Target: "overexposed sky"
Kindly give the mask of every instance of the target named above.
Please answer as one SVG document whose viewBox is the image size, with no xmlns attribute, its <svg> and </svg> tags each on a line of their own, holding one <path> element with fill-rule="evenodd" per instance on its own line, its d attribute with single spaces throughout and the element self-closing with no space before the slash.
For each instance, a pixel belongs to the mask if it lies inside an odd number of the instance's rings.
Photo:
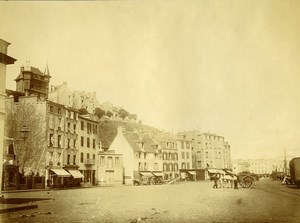
<svg viewBox="0 0 300 223">
<path fill-rule="evenodd" d="M 300 151 L 300 1 L 277 0 L 271 1 L 264 0 L 224 1 L 205 0 L 185 1 L 144 1 L 42 2 L 0 2 L 0 38 L 10 42 L 9 55 L 17 59 L 15 64 L 7 67 L 7 88 L 15 89 L 14 79 L 19 73 L 20 67 L 30 60 L 31 66 L 38 67 L 43 71 L 47 62 L 52 76 L 51 85 L 57 85 L 66 80 L 72 90 L 96 91 L 99 102 L 111 101 L 114 105 L 123 107 L 132 113 L 136 113 L 144 123 L 169 131 L 197 130 L 221 134 L 231 145 L 233 158 L 272 157 L 282 155 L 284 148 L 293 153 Z"/>
</svg>

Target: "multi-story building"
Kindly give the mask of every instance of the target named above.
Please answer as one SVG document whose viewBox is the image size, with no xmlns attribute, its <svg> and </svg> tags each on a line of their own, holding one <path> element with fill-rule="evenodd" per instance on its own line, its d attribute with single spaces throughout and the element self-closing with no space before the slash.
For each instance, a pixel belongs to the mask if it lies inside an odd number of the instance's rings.
<svg viewBox="0 0 300 223">
<path fill-rule="evenodd" d="M 54 102 L 60 104 L 70 107 L 73 107 L 74 103 L 74 99 L 72 90 L 67 86 L 67 82 L 64 82 L 60 85 L 55 86 L 51 85 L 49 94 L 48 99 L 49 100 Z"/>
<path fill-rule="evenodd" d="M 267 159 L 256 159 L 254 160 L 249 160 L 249 170 L 252 174 L 253 173 L 260 175 L 267 175 L 272 173 L 273 167 L 273 160 Z"/>
<path fill-rule="evenodd" d="M 187 140 L 185 135 L 180 135 L 176 137 L 177 146 L 176 146 L 178 150 L 178 161 L 180 173 L 182 179 L 190 179 L 194 180 L 196 176 L 196 171 L 192 170 L 193 168 L 194 170 L 193 161 L 192 151 L 191 148 L 192 148 L 191 144 L 192 142 L 188 140 Z"/>
<path fill-rule="evenodd" d="M 79 117 L 79 121 L 80 125 L 79 132 L 79 141 L 80 139 L 79 147 L 80 159 L 79 164 L 79 168 L 80 172 L 84 175 L 84 185 L 93 185 L 97 184 L 97 173 L 96 175 L 97 167 L 97 158 L 99 150 L 99 130 L 97 117 L 90 115 L 83 115 Z"/>
<path fill-rule="evenodd" d="M 18 101 L 14 101 L 14 98 L 6 98 L 7 120 L 7 135 L 15 140 L 15 153 L 19 169 L 23 173 L 24 177 L 29 176 L 43 176 L 48 185 L 52 185 L 55 187 L 65 187 L 79 184 L 82 177 L 78 171 L 77 161 L 78 157 L 78 148 L 77 144 L 78 132 L 77 134 L 78 112 L 74 109 L 68 108 L 62 105 L 54 103 L 49 101 L 41 100 L 35 96 L 26 96 L 18 98 Z M 22 126 L 26 126 L 29 132 L 28 137 L 22 141 L 19 132 Z"/>
<path fill-rule="evenodd" d="M 6 66 L 10 64 L 15 64 L 13 63 L 17 60 L 7 55 L 7 48 L 11 44 L 2 39 L 0 39 L 0 129 L 3 130 L 5 126 L 4 124 L 5 118 L 5 101 L 6 93 L 5 95 L 6 83 Z M 0 136 L 0 194 L 1 196 L 2 186 L 1 188 L 2 182 L 3 157 L 3 151 L 6 151 L 6 146 L 4 145 L 5 139 L 4 131 L 1 131 Z M 6 178 L 5 176 L 4 179 Z"/>
<path fill-rule="evenodd" d="M 90 113 L 94 113 L 95 109 L 95 108 L 100 107 L 96 96 L 96 92 L 91 92 L 77 91 L 73 91 L 67 87 L 67 82 L 63 82 L 63 84 L 61 85 L 55 86 L 51 86 L 50 89 L 49 96 L 49 100 L 53 101 L 54 102 L 78 109 L 85 108 Z"/>
<path fill-rule="evenodd" d="M 48 65 L 46 67 L 44 73 L 43 73 L 37 68 L 33 67 L 28 64 L 27 65 L 20 68 L 20 72 L 19 76 L 15 79 L 16 83 L 16 91 L 25 93 L 26 96 L 38 96 L 36 97 L 41 98 L 48 99 L 49 84 L 51 76 L 50 75 Z"/>
<path fill-rule="evenodd" d="M 132 184 L 134 179 L 139 179 L 143 176 L 153 176 L 152 174 L 158 176 L 162 176 L 162 159 L 161 153 L 157 145 L 148 134 L 145 134 L 141 132 L 135 132 L 123 131 L 122 127 L 119 127 L 117 135 L 110 146 L 110 150 L 114 150 L 117 154 L 122 154 L 123 158 L 124 178 L 124 184 Z"/>
<path fill-rule="evenodd" d="M 169 180 L 175 178 L 179 176 L 178 153 L 177 144 L 175 137 L 170 134 L 166 133 L 159 133 L 161 134 L 156 134 L 152 135 L 153 138 L 155 142 L 158 146 L 158 150 L 161 151 L 162 155 L 163 168 L 164 178 L 165 180 Z"/>
<path fill-rule="evenodd" d="M 231 159 L 230 146 L 225 140 L 223 136 L 219 136 L 215 134 L 207 133 L 201 133 L 198 131 L 190 131 L 186 132 L 179 133 L 179 135 L 185 135 L 188 140 L 192 141 L 192 148 L 194 155 L 193 154 L 196 169 L 204 169 L 208 167 L 221 169 L 224 168 L 232 169 L 231 163 Z"/>
<path fill-rule="evenodd" d="M 48 121 L 46 128 L 47 140 L 46 166 L 47 170 L 46 175 L 46 179 L 51 181 L 54 186 L 60 187 L 79 186 L 80 182 L 83 177 L 78 170 L 78 114 L 77 110 L 49 101 L 47 101 L 46 106 L 46 117 Z"/>
</svg>

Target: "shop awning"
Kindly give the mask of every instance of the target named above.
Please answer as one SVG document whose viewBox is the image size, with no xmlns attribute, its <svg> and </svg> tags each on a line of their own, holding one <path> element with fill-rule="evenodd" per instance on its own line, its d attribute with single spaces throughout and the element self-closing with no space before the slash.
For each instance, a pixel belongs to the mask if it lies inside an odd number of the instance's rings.
<svg viewBox="0 0 300 223">
<path fill-rule="evenodd" d="M 142 174 L 144 176 L 148 176 L 149 177 L 153 176 L 151 172 L 140 172 L 140 174 Z"/>
<path fill-rule="evenodd" d="M 207 168 L 207 171 L 212 174 L 216 174 L 219 173 L 217 169 L 213 168 Z"/>
<path fill-rule="evenodd" d="M 84 177 L 80 171 L 76 170 L 68 170 L 68 171 L 73 177 L 73 178 L 77 179 L 78 178 L 84 178 Z"/>
<path fill-rule="evenodd" d="M 192 175 L 196 175 L 196 172 L 194 171 L 188 171 L 188 173 Z"/>
<path fill-rule="evenodd" d="M 224 174 L 225 176 L 226 172 L 222 170 L 218 170 L 219 175 L 220 174 Z"/>
<path fill-rule="evenodd" d="M 207 171 L 212 174 L 218 174 L 216 173 L 222 174 L 226 174 L 226 172 L 221 169 L 211 168 L 207 168 Z"/>
<path fill-rule="evenodd" d="M 51 171 L 53 171 L 57 176 L 62 177 L 69 177 L 72 175 L 63 169 L 51 169 Z"/>
<path fill-rule="evenodd" d="M 159 177 L 163 177 L 165 175 L 161 172 L 152 172 L 153 175 Z"/>
</svg>

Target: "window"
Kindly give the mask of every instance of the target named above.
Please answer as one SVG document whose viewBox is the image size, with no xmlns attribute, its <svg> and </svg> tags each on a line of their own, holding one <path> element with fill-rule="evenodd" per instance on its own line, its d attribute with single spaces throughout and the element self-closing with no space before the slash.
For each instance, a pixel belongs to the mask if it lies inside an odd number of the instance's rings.
<svg viewBox="0 0 300 223">
<path fill-rule="evenodd" d="M 174 165 L 174 171 L 178 171 L 178 164 L 176 162 Z"/>
<path fill-rule="evenodd" d="M 81 136 L 81 146 L 84 146 L 84 138 L 85 137 Z"/>
<path fill-rule="evenodd" d="M 185 153 L 183 151 L 182 153 L 182 157 L 184 160 L 185 157 Z"/>
<path fill-rule="evenodd" d="M 58 135 L 58 148 L 61 148 L 61 135 Z"/>
<path fill-rule="evenodd" d="M 191 163 L 187 163 L 187 169 L 191 168 L 190 167 L 189 164 Z"/>
<path fill-rule="evenodd" d="M 93 139 L 93 147 L 95 150 L 96 144 L 95 139 Z"/>
<path fill-rule="evenodd" d="M 142 164 L 143 163 L 139 162 L 138 167 L 139 170 L 142 170 Z"/>
<path fill-rule="evenodd" d="M 52 148 L 54 144 L 54 136 L 55 135 L 51 134 L 49 136 L 49 144 Z"/>
<path fill-rule="evenodd" d="M 115 165 L 118 166 L 119 166 L 120 162 L 120 161 L 119 157 L 115 157 Z"/>
<path fill-rule="evenodd" d="M 154 170 L 158 170 L 159 168 L 158 167 L 158 163 L 155 163 L 154 166 Z"/>
<path fill-rule="evenodd" d="M 95 156 L 96 157 L 94 153 L 93 155 L 93 160 L 95 160 Z"/>
<path fill-rule="evenodd" d="M 76 163 L 76 155 L 73 155 L 73 165 L 77 164 Z"/>
<path fill-rule="evenodd" d="M 147 170 L 148 168 L 148 166 L 146 162 L 144 164 L 144 170 Z"/>
<path fill-rule="evenodd" d="M 67 128 L 68 132 L 71 132 L 70 123 L 67 123 Z"/>
<path fill-rule="evenodd" d="M 84 130 L 84 123 L 85 122 L 81 121 L 81 130 Z"/>
<path fill-rule="evenodd" d="M 87 147 L 90 148 L 90 138 L 87 138 Z"/>
<path fill-rule="evenodd" d="M 181 148 L 184 149 L 184 143 L 185 142 L 181 141 Z"/>
<path fill-rule="evenodd" d="M 81 155 L 80 159 L 81 163 L 83 163 L 84 155 L 82 152 Z"/>
<path fill-rule="evenodd" d="M 13 155 L 14 155 L 14 150 L 13 143 L 11 143 L 10 145 L 9 143 L 8 150 L 8 154 Z"/>
<path fill-rule="evenodd" d="M 106 157 L 102 156 L 100 158 L 100 164 L 103 165 L 105 164 L 105 158 Z"/>
<path fill-rule="evenodd" d="M 147 155 L 148 154 L 144 153 L 144 159 L 146 159 Z"/>
<path fill-rule="evenodd" d="M 61 114 L 61 108 L 58 108 L 58 114 Z"/>
<path fill-rule="evenodd" d="M 186 152 L 186 159 L 189 159 L 189 152 Z"/>
<path fill-rule="evenodd" d="M 90 154 L 88 152 L 87 155 L 87 161 L 90 157 Z"/>
<path fill-rule="evenodd" d="M 112 157 L 108 157 L 108 168 L 110 169 L 114 168 L 113 167 Z"/>
<path fill-rule="evenodd" d="M 74 133 L 76 133 L 76 126 L 77 128 L 76 124 L 73 124 Z"/>
<path fill-rule="evenodd" d="M 67 155 L 67 165 L 71 164 L 70 163 L 70 155 Z"/>
<path fill-rule="evenodd" d="M 54 112 L 54 107 L 52 106 L 50 106 L 50 112 Z"/>
<path fill-rule="evenodd" d="M 75 150 L 76 148 L 76 139 L 74 139 L 73 142 L 74 143 L 73 146 Z"/>
</svg>

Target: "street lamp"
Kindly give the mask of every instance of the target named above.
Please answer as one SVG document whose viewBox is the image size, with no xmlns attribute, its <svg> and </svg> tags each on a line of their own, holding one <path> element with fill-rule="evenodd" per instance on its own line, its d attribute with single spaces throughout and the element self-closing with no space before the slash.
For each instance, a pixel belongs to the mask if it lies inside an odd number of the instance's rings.
<svg viewBox="0 0 300 223">
<path fill-rule="evenodd" d="M 26 125 L 23 125 L 23 126 L 20 131 L 21 135 L 21 137 L 24 141 L 28 138 L 29 132 L 29 130 Z"/>
</svg>

